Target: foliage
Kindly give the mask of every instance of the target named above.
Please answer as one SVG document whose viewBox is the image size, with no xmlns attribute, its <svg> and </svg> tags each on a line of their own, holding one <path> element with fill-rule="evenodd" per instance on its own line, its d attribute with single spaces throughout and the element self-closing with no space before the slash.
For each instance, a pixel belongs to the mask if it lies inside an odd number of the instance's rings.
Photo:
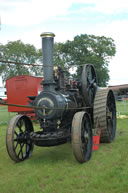
<svg viewBox="0 0 128 193">
<path fill-rule="evenodd" d="M 60 43 L 56 44 L 55 51 L 55 62 L 64 67 L 69 68 L 73 66 L 77 66 L 77 73 L 74 77 L 78 80 L 80 80 L 80 77 L 82 70 L 84 64 L 93 64 L 96 70 L 97 77 L 99 86 L 106 86 L 107 83 L 109 79 L 109 72 L 108 68 L 109 60 L 110 60 L 112 56 L 114 56 L 116 51 L 115 48 L 114 40 L 112 38 L 108 38 L 103 36 L 97 36 L 84 34 L 79 36 L 75 36 L 73 41 L 68 41 L 65 43 Z"/>
<path fill-rule="evenodd" d="M 32 64 L 39 63 L 40 61 L 40 56 L 43 54 L 38 50 L 34 47 L 35 46 L 29 44 L 25 44 L 19 40 L 15 41 L 9 42 L 5 45 L 0 44 L 0 60 L 10 61 L 24 63 L 28 64 Z M 21 65 L 10 64 L 8 63 L 2 63 L 1 61 L 0 66 L 0 75 L 2 75 L 2 77 L 3 81 L 4 81 L 10 77 L 18 75 L 31 74 L 36 73 L 36 75 L 40 71 L 38 67 Z"/>
<path fill-rule="evenodd" d="M 100 86 L 106 86 L 107 83 L 109 79 L 109 74 L 108 65 L 110 60 L 112 56 L 114 56 L 116 51 L 115 48 L 114 40 L 112 38 L 108 38 L 103 36 L 97 36 L 84 34 L 82 35 L 78 35 L 74 37 L 73 41 L 68 41 L 64 43 L 55 43 L 54 48 L 55 52 L 54 53 L 54 64 L 62 67 L 67 74 L 69 74 L 69 69 L 72 67 L 76 66 L 77 68 L 76 75 L 75 73 L 74 77 L 76 80 L 80 80 L 80 78 L 84 63 L 85 64 L 93 64 L 96 70 L 97 78 L 99 87 Z M 29 44 L 24 44 L 22 41 L 18 40 L 17 41 L 9 42 L 5 45 L 0 44 L 0 60 L 5 60 L 23 63 L 32 64 L 38 64 L 42 63 L 42 50 L 37 50 L 34 46 Z M 8 78 L 13 76 L 25 74 L 31 74 L 35 73 L 36 75 L 41 73 L 42 69 L 36 66 L 15 65 L 15 64 L 4 63 L 0 62 L 0 75 L 2 75 L 3 82 L 4 81 Z"/>
</svg>

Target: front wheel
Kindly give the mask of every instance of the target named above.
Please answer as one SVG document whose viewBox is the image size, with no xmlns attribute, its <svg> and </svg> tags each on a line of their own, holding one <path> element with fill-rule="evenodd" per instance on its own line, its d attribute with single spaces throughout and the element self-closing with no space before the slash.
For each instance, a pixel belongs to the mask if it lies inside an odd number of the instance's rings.
<svg viewBox="0 0 128 193">
<path fill-rule="evenodd" d="M 13 161 L 19 162 L 24 160 L 30 157 L 32 153 L 34 145 L 32 141 L 30 140 L 29 135 L 33 130 L 33 128 L 31 120 L 27 116 L 23 115 L 16 115 L 16 116 L 12 118 L 7 129 L 6 139 L 6 143 L 7 151 L 10 157 Z"/>
<path fill-rule="evenodd" d="M 72 125 L 72 147 L 74 155 L 77 161 L 81 163 L 88 162 L 86 161 L 90 160 L 92 153 L 93 138 L 92 131 L 91 120 L 89 114 L 85 112 L 76 112 L 73 118 Z"/>
</svg>

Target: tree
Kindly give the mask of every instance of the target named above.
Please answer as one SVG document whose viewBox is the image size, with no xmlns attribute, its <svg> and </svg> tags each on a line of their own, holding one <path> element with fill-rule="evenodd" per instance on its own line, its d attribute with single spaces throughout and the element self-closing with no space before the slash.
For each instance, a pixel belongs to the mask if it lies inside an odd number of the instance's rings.
<svg viewBox="0 0 128 193">
<path fill-rule="evenodd" d="M 72 67 L 76 66 L 77 68 L 76 75 L 75 73 L 74 77 L 76 80 L 80 80 L 80 78 L 84 64 L 93 64 L 96 70 L 97 78 L 99 87 L 100 86 L 106 86 L 109 80 L 109 72 L 108 67 L 110 59 L 115 55 L 116 50 L 115 46 L 114 41 L 112 38 L 108 38 L 103 36 L 96 36 L 92 35 L 82 34 L 83 35 L 75 36 L 72 42 L 68 40 L 68 41 L 64 43 L 56 43 L 54 46 L 54 64 L 61 66 L 69 75 L 69 69 Z M 42 50 L 37 50 L 34 46 L 29 44 L 25 44 L 19 40 L 11 42 L 9 42 L 5 45 L 0 44 L 0 60 L 6 60 L 16 62 L 31 64 L 38 64 L 42 63 Z M 11 64 L 7 64 L 0 62 L 0 74 L 2 77 L 3 81 L 10 77 L 18 75 L 32 74 L 34 73 L 39 75 L 42 71 L 42 67 L 40 68 L 36 66 L 27 67 L 29 66 Z"/>
<path fill-rule="evenodd" d="M 43 54 L 32 45 L 28 44 L 25 44 L 19 40 L 15 41 L 11 41 L 9 42 L 5 45 L 0 44 L 0 60 L 3 60 L 17 62 L 29 64 L 33 64 L 38 63 L 40 62 L 40 58 L 42 55 Z M 17 65 L 16 64 L 4 63 L 0 62 L 0 74 L 2 77 L 3 82 L 5 82 L 5 80 L 13 76 L 20 75 L 26 75 L 33 74 L 33 73 L 37 74 L 40 72 L 40 68 L 36 66 L 35 67 L 33 66 Z"/>
<path fill-rule="evenodd" d="M 77 66 L 77 71 L 76 75 L 74 75 L 75 80 L 80 80 L 80 78 L 82 70 L 84 64 L 93 64 L 96 70 L 97 77 L 99 86 L 106 86 L 109 80 L 109 72 L 108 67 L 110 59 L 115 55 L 116 50 L 115 46 L 114 41 L 112 38 L 108 38 L 103 36 L 97 36 L 84 34 L 79 36 L 75 36 L 73 41 L 68 41 L 65 43 L 60 43 L 56 45 L 55 54 L 55 62 L 59 62 L 59 64 L 67 68 L 69 68 L 73 66 Z"/>
</svg>

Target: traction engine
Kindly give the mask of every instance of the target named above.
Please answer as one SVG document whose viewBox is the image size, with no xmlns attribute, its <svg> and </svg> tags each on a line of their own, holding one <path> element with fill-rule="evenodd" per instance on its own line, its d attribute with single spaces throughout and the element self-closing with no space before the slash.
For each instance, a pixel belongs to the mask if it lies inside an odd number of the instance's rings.
<svg viewBox="0 0 128 193">
<path fill-rule="evenodd" d="M 71 141 L 74 155 L 77 161 L 81 163 L 88 161 L 91 157 L 92 153 L 93 137 L 93 129 L 100 127 L 101 129 L 101 135 L 100 142 L 111 142 L 114 140 L 116 131 L 116 108 L 114 96 L 112 90 L 106 89 L 102 89 L 97 86 L 97 82 L 95 70 L 93 64 L 88 64 L 84 65 L 80 81 L 75 84 L 65 78 L 65 73 L 61 68 L 57 68 L 53 67 L 53 60 L 54 34 L 48 32 L 41 34 L 42 41 L 43 61 L 43 67 L 44 75 L 42 83 L 43 89 L 41 93 L 37 96 L 29 96 L 29 106 L 32 106 L 40 124 L 40 129 L 35 131 L 32 122 L 28 116 L 22 114 L 16 116 L 12 118 L 7 129 L 6 142 L 7 150 L 9 155 L 11 159 L 17 162 L 23 161 L 31 156 L 33 149 L 34 145 L 45 147 L 54 146 L 66 143 L 66 142 Z"/>
</svg>

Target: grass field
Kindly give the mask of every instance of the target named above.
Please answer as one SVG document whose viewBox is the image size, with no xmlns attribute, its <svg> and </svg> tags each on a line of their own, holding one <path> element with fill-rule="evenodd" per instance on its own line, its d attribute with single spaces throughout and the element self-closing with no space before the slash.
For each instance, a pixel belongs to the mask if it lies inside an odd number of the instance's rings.
<svg viewBox="0 0 128 193">
<path fill-rule="evenodd" d="M 125 115 L 123 114 L 128 115 L 128 101 L 120 101 L 122 102 L 117 102 L 116 104 L 117 108 L 117 112 L 122 115 Z"/>
<path fill-rule="evenodd" d="M 114 142 L 110 144 L 100 144 L 100 147 L 98 151 L 93 152 L 92 159 L 88 162 L 84 164 L 79 164 L 75 159 L 72 152 L 71 144 L 69 143 L 57 147 L 43 148 L 35 146 L 33 153 L 31 158 L 23 162 L 19 163 L 14 163 L 9 157 L 6 151 L 5 139 L 6 133 L 6 129 L 7 125 L 3 124 L 0 127 L 0 193 L 128 193 L 128 118 L 122 119 L 117 119 L 117 131 L 116 138 Z M 1 115 L 3 119 L 7 118 L 7 113 Z"/>
</svg>

